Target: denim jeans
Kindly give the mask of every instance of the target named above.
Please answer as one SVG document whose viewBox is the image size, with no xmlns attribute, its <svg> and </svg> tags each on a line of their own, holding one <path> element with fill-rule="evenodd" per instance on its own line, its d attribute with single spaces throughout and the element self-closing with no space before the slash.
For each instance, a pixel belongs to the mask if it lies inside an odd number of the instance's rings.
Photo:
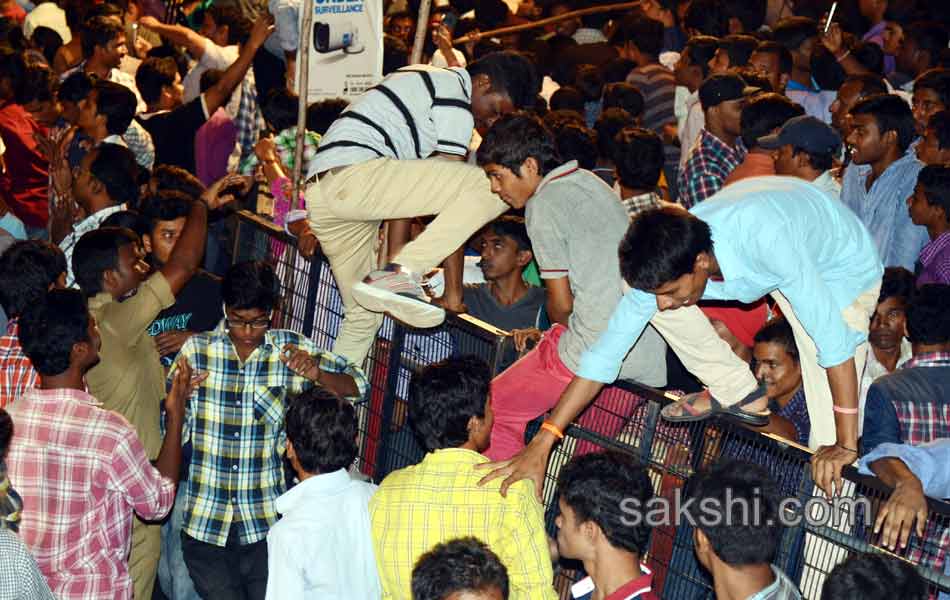
<svg viewBox="0 0 950 600">
<path fill-rule="evenodd" d="M 162 541 L 158 575 L 159 585 L 168 600 L 202 600 L 195 589 L 183 557 L 181 539 L 181 531 L 183 523 L 183 513 L 185 501 L 183 490 L 185 486 L 180 486 L 172 511 L 167 521 L 162 527 L 161 535 Z"/>
<path fill-rule="evenodd" d="M 268 552 L 266 539 L 247 545 L 240 545 L 236 526 L 232 524 L 225 547 L 220 547 L 197 540 L 182 532 L 182 549 L 189 572 L 201 597 L 205 600 L 265 600 L 268 571 Z"/>
</svg>

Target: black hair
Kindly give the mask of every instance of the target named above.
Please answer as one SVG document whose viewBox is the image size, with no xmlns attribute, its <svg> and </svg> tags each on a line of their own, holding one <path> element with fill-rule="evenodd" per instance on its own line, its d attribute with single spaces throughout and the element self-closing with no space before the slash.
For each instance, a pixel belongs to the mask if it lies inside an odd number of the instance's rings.
<svg viewBox="0 0 950 600">
<path fill-rule="evenodd" d="M 628 127 L 621 130 L 614 138 L 612 159 L 615 166 L 618 180 L 624 186 L 631 189 L 652 190 L 656 188 L 665 160 L 663 145 L 658 135 L 653 131 L 637 127 Z"/>
<path fill-rule="evenodd" d="M 724 36 L 719 42 L 719 48 L 724 49 L 728 54 L 730 61 L 730 66 L 735 67 L 739 67 L 747 65 L 752 54 L 757 48 L 760 42 L 754 37 L 750 35 L 738 34 Z"/>
<path fill-rule="evenodd" d="M 560 470 L 557 488 L 561 499 L 575 512 L 577 523 L 592 522 L 600 528 L 611 546 L 642 556 L 646 552 L 651 530 L 646 517 L 649 502 L 654 496 L 652 484 L 644 467 L 629 454 L 617 451 L 603 451 L 576 456 Z M 629 509 L 638 510 L 640 518 L 637 525 L 631 525 Z"/>
<path fill-rule="evenodd" d="M 180 167 L 172 165 L 157 165 L 152 173 L 152 180 L 154 181 L 156 190 L 160 192 L 165 191 L 175 191 L 183 193 L 193 200 L 198 200 L 205 190 L 205 187 L 197 177 L 188 171 Z"/>
<path fill-rule="evenodd" d="M 821 44 L 818 44 L 813 51 L 811 59 L 811 71 L 812 77 L 820 89 L 826 91 L 834 91 L 838 90 L 847 78 L 847 74 L 831 52 Z"/>
<path fill-rule="evenodd" d="M 633 119 L 639 117 L 643 114 L 645 106 L 644 94 L 634 85 L 623 82 L 619 82 L 606 85 L 603 91 L 603 110 L 617 107 L 624 110 L 629 114 L 629 118 Z"/>
<path fill-rule="evenodd" d="M 49 292 L 31 306 L 29 310 L 22 315 L 20 322 L 19 339 L 24 352 L 30 360 L 35 370 L 42 376 L 53 376 L 61 374 L 69 369 L 72 349 L 75 344 L 90 341 L 88 330 L 90 318 L 86 301 L 80 291 L 69 289 L 48 291 Z"/>
<path fill-rule="evenodd" d="M 81 69 L 67 76 L 60 85 L 58 91 L 58 98 L 62 101 L 66 101 L 78 103 L 88 97 L 94 87 L 94 83 L 91 77 Z"/>
<path fill-rule="evenodd" d="M 323 388 L 315 387 L 299 395 L 291 402 L 285 417 L 287 440 L 293 443 L 294 451 L 301 468 L 310 474 L 325 474 L 348 468 L 354 461 L 358 453 L 357 437 L 358 427 L 356 412 L 351 402 Z"/>
<path fill-rule="evenodd" d="M 509 599 L 509 580 L 506 567 L 492 550 L 484 543 L 473 537 L 453 539 L 439 544 L 418 558 L 412 572 L 411 588 L 413 600 L 444 600 L 454 593 L 488 591 L 497 587 L 503 600 Z"/>
<path fill-rule="evenodd" d="M 141 204 L 141 215 L 147 224 L 149 234 L 160 221 L 172 221 L 183 217 L 188 218 L 194 200 L 183 192 L 171 190 L 163 190 L 144 198 Z"/>
<path fill-rule="evenodd" d="M 499 40 L 492 38 L 483 38 L 476 42 L 472 52 L 473 59 L 478 60 L 495 53 L 502 52 L 505 50 L 504 45 Z"/>
<path fill-rule="evenodd" d="M 106 130 L 111 135 L 123 135 L 129 128 L 136 112 L 137 100 L 134 93 L 126 86 L 103 79 L 95 80 L 94 88 L 97 94 L 97 113 L 106 117 Z"/>
<path fill-rule="evenodd" d="M 400 39 L 388 34 L 384 34 L 383 39 L 383 69 L 382 74 L 385 76 L 395 71 L 408 65 L 409 49 L 407 45 Z"/>
<path fill-rule="evenodd" d="M 852 46 L 851 51 L 852 56 L 866 69 L 874 74 L 883 75 L 884 71 L 884 52 L 880 45 L 873 42 L 865 41 L 859 41 Z"/>
<path fill-rule="evenodd" d="M 505 215 L 487 224 L 484 229 L 491 231 L 500 237 L 505 237 L 509 238 L 515 242 L 519 251 L 532 251 L 532 247 L 530 239 L 528 235 L 525 222 L 523 218 L 516 216 L 511 216 Z"/>
<path fill-rule="evenodd" d="M 199 83 L 199 87 L 201 94 L 205 93 L 219 82 L 223 78 L 224 71 L 217 69 L 206 69 L 201 75 Z"/>
<path fill-rule="evenodd" d="M 814 38 L 818 36 L 818 23 L 813 19 L 808 17 L 796 16 L 790 16 L 782 19 L 773 26 L 773 39 L 790 51 L 796 51 L 808 38 Z"/>
<path fill-rule="evenodd" d="M 571 85 L 562 86 L 553 93 L 549 100 L 549 105 L 551 110 L 570 110 L 583 115 L 585 110 L 585 100 L 583 94 L 575 87 Z"/>
<path fill-rule="evenodd" d="M 791 73 L 793 69 L 794 61 L 790 51 L 783 45 L 775 41 L 765 41 L 758 44 L 755 50 L 757 52 L 776 55 L 778 59 L 779 74 L 786 74 Z"/>
<path fill-rule="evenodd" d="M 764 468 L 756 464 L 733 460 L 726 460 L 695 476 L 689 483 L 689 499 L 696 499 L 691 511 L 699 529 L 704 533 L 717 557 L 730 566 L 743 566 L 773 562 L 779 546 L 783 526 L 779 517 L 779 505 L 782 499 L 778 487 Z M 714 512 L 709 510 L 710 506 L 720 510 Z"/>
<path fill-rule="evenodd" d="M 822 587 L 821 600 L 889 600 L 897 597 L 907 600 L 925 600 L 928 596 L 928 588 L 926 583 L 914 567 L 901 558 L 877 554 L 853 554 L 846 560 L 838 564 L 829 574 Z"/>
<path fill-rule="evenodd" d="M 685 15 L 683 23 L 683 28 L 696 30 L 702 34 L 718 38 L 727 35 L 729 31 L 728 16 L 720 5 L 719 0 L 693 0 L 689 6 Z"/>
<path fill-rule="evenodd" d="M 620 264 L 622 277 L 631 287 L 645 291 L 650 291 L 693 271 L 697 256 L 703 252 L 710 253 L 714 250 L 711 232 L 708 224 L 679 207 L 667 207 L 643 211 L 633 219 L 619 247 Z"/>
<path fill-rule="evenodd" d="M 791 326 L 785 318 L 780 316 L 769 320 L 754 336 L 754 343 L 772 343 L 780 345 L 791 358 L 797 363 L 799 362 L 799 353 Z"/>
<path fill-rule="evenodd" d="M 58 80 L 47 65 L 43 64 L 28 65 L 24 72 L 22 84 L 19 87 L 16 102 L 19 104 L 24 105 L 34 101 L 41 102 L 50 102 L 54 97 L 54 89 Z"/>
<path fill-rule="evenodd" d="M 583 116 L 575 110 L 561 109 L 551 109 L 546 113 L 542 119 L 544 126 L 550 131 L 554 131 L 567 124 L 575 124 L 582 127 L 586 126 L 586 122 Z"/>
<path fill-rule="evenodd" d="M 174 60 L 168 57 L 164 58 L 148 57 L 138 66 L 135 76 L 136 85 L 144 101 L 148 104 L 154 104 L 160 99 L 163 88 L 174 85 L 178 69 Z"/>
<path fill-rule="evenodd" d="M 636 63 L 629 59 L 617 57 L 603 64 L 600 68 L 600 74 L 605 86 L 616 83 L 625 82 L 630 72 L 636 67 Z"/>
<path fill-rule="evenodd" d="M 510 51 L 492 53 L 467 66 L 467 70 L 472 79 L 483 74 L 488 76 L 493 91 L 507 95 L 516 109 L 528 108 L 533 105 L 535 96 L 540 92 L 540 82 L 533 64 L 529 59 L 522 54 Z"/>
<path fill-rule="evenodd" d="M 759 138 L 771 134 L 775 129 L 780 128 L 790 119 L 804 114 L 804 108 L 783 95 L 772 92 L 754 96 L 743 107 L 740 118 L 741 139 L 746 148 L 750 149 L 758 146 Z"/>
<path fill-rule="evenodd" d="M 914 83 L 914 90 L 926 88 L 934 91 L 937 95 L 945 108 L 950 108 L 950 69 L 940 68 L 928 70 L 919 75 Z"/>
<path fill-rule="evenodd" d="M 904 28 L 904 35 L 905 39 L 912 39 L 919 50 L 928 52 L 930 59 L 930 64 L 934 66 L 938 64 L 941 52 L 947 49 L 950 39 L 947 28 L 944 24 L 936 21 L 917 21 Z"/>
<path fill-rule="evenodd" d="M 520 166 L 529 158 L 535 158 L 542 177 L 561 164 L 554 138 L 552 134 L 536 116 L 516 113 L 503 116 L 497 120 L 484 137 L 476 156 L 478 165 L 483 167 L 489 164 L 496 164 L 509 169 L 517 175 L 521 176 Z"/>
<path fill-rule="evenodd" d="M 7 454 L 14 431 L 14 428 L 12 419 L 6 410 L 0 407 L 0 463 L 4 460 Z"/>
<path fill-rule="evenodd" d="M 662 50 L 664 33 L 663 23 L 641 15 L 630 15 L 622 20 L 611 41 L 615 45 L 622 46 L 629 42 L 634 44 L 641 53 L 651 57 L 658 57 Z"/>
<path fill-rule="evenodd" d="M 9 79 L 14 99 L 21 96 L 20 88 L 24 77 L 26 66 L 22 53 L 16 51 L 12 48 L 6 45 L 0 44 L 0 79 Z"/>
<path fill-rule="evenodd" d="M 767 4 L 766 0 L 723 0 L 721 10 L 729 17 L 736 17 L 741 23 L 745 32 L 751 33 L 760 29 L 764 25 L 767 9 Z"/>
<path fill-rule="evenodd" d="M 86 20 L 97 17 L 123 17 L 123 10 L 115 3 L 103 2 L 101 3 L 90 6 L 85 14 Z"/>
<path fill-rule="evenodd" d="M 950 223 L 950 165 L 945 164 L 943 165 L 929 165 L 924 167 L 918 174 L 918 183 L 922 186 L 926 200 L 930 206 L 938 207 L 943 209 L 947 222 Z"/>
<path fill-rule="evenodd" d="M 49 289 L 67 269 L 65 255 L 59 247 L 46 241 L 34 240 L 22 240 L 14 243 L 0 255 L 0 303 L 9 318 L 18 317 L 29 307 L 44 297 Z"/>
<path fill-rule="evenodd" d="M 594 125 L 599 158 L 613 161 L 615 137 L 623 128 L 633 125 L 634 121 L 629 112 L 619 107 L 606 107 L 606 100 L 603 110 Z"/>
<path fill-rule="evenodd" d="M 943 110 L 932 115 L 928 123 L 928 129 L 933 129 L 936 135 L 938 142 L 938 146 L 940 150 L 950 149 L 950 110 Z"/>
<path fill-rule="evenodd" d="M 122 210 L 111 214 L 101 223 L 100 227 L 108 227 L 125 228 L 130 230 L 140 236 L 152 233 L 148 223 L 137 210 Z"/>
<path fill-rule="evenodd" d="M 906 302 L 913 294 L 916 289 L 916 282 L 914 274 L 904 267 L 886 267 L 883 274 L 881 286 L 877 302 L 879 304 L 892 297 L 900 298 Z"/>
<path fill-rule="evenodd" d="M 232 265 L 227 271 L 222 282 L 221 293 L 225 306 L 231 309 L 243 310 L 250 309 L 259 309 L 265 312 L 269 312 L 276 308 L 280 293 L 280 285 L 273 267 L 263 261 L 247 261 Z"/>
<path fill-rule="evenodd" d="M 950 304 L 950 285 L 944 284 L 927 284 L 920 287 L 910 299 L 906 308 L 906 318 L 908 337 L 911 343 L 933 345 L 950 343 L 950 313 L 947 309 Z"/>
<path fill-rule="evenodd" d="M 417 434 L 428 451 L 459 447 L 469 440 L 468 423 L 472 417 L 483 418 L 490 391 L 491 374 L 488 365 L 480 358 L 469 356 L 448 359 L 428 366 L 412 379 L 409 401 L 409 417 Z"/>
<path fill-rule="evenodd" d="M 349 101 L 342 98 L 332 98 L 312 103 L 308 106 L 306 118 L 306 124 L 307 130 L 317 133 L 321 135 L 325 134 L 332 124 L 349 105 Z"/>
<path fill-rule="evenodd" d="M 557 152 L 563 162 L 575 160 L 581 168 L 591 170 L 596 166 L 597 154 L 597 146 L 594 133 L 586 127 L 568 124 L 555 130 L 555 141 Z"/>
<path fill-rule="evenodd" d="M 170 59 L 174 64 L 180 77 L 185 78 L 190 69 L 190 60 L 182 48 L 177 46 L 169 45 L 162 45 L 151 48 L 146 54 L 146 58 L 157 58 Z"/>
<path fill-rule="evenodd" d="M 811 168 L 822 173 L 832 168 L 836 157 L 836 149 L 821 153 L 816 153 L 797 147 L 793 147 L 794 154 L 803 153 L 808 157 L 809 164 Z"/>
<path fill-rule="evenodd" d="M 89 167 L 90 173 L 103 184 L 110 198 L 115 204 L 128 203 L 132 205 L 137 204 L 139 195 L 138 173 L 139 169 L 132 151 L 125 147 L 117 144 L 103 143 L 94 150 L 96 154 Z"/>
<path fill-rule="evenodd" d="M 879 75 L 867 73 L 848 75 L 845 79 L 842 85 L 852 82 L 857 82 L 861 84 L 861 90 L 858 97 L 862 98 L 877 95 L 884 95 L 888 93 L 887 86 L 884 79 Z"/>
<path fill-rule="evenodd" d="M 769 93 L 774 91 L 770 81 L 765 77 L 761 75 L 753 68 L 747 65 L 743 67 L 730 68 L 729 73 L 737 75 L 743 79 L 748 87 L 760 88 L 758 93 Z"/>
<path fill-rule="evenodd" d="M 592 102 L 601 100 L 604 87 L 604 83 L 598 68 L 593 65 L 587 64 L 578 65 L 575 75 L 575 86 L 582 94 L 585 102 Z"/>
<path fill-rule="evenodd" d="M 89 59 L 93 54 L 96 47 L 105 47 L 119 35 L 124 33 L 122 25 L 112 17 L 99 15 L 89 18 L 82 23 L 80 35 L 82 54 L 85 59 Z"/>
<path fill-rule="evenodd" d="M 118 268 L 119 252 L 122 247 L 139 243 L 139 238 L 132 230 L 115 227 L 101 227 L 84 234 L 75 245 L 72 257 L 72 268 L 76 283 L 88 299 L 103 291 L 102 280 L 104 273 L 108 270 Z"/>
<path fill-rule="evenodd" d="M 700 68 L 704 81 L 709 75 L 710 69 L 708 63 L 714 56 L 718 48 L 718 39 L 707 35 L 701 35 L 699 36 L 694 36 L 688 40 L 683 50 L 689 60 L 689 64 Z"/>
<path fill-rule="evenodd" d="M 261 107 L 261 112 L 266 122 L 274 128 L 274 132 L 277 133 L 296 126 L 299 107 L 299 96 L 282 86 L 273 89 L 268 92 Z"/>
<path fill-rule="evenodd" d="M 898 148 L 901 155 L 905 152 L 916 136 L 916 129 L 915 120 L 910 107 L 901 97 L 894 94 L 879 94 L 864 98 L 856 103 L 849 113 L 853 115 L 860 115 L 867 114 L 873 116 L 881 136 L 885 135 L 889 131 L 896 131 Z"/>
<path fill-rule="evenodd" d="M 227 45 L 243 44 L 249 37 L 252 27 L 252 22 L 242 14 L 241 10 L 236 7 L 214 4 L 205 14 L 211 18 L 217 27 L 228 26 L 228 32 Z"/>
</svg>

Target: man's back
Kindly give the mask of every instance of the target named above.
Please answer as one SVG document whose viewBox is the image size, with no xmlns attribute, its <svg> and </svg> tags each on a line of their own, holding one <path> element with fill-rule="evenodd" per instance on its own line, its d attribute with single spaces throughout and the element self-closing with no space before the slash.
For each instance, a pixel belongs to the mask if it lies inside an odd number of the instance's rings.
<svg viewBox="0 0 950 600">
<path fill-rule="evenodd" d="M 486 543 L 499 557 L 508 569 L 512 600 L 535 600 L 555 597 L 552 585 L 553 575 L 543 520 L 543 506 L 536 500 L 531 482 L 521 481 L 511 486 L 506 497 L 500 496 L 498 479 L 480 488 L 477 483 L 485 473 L 474 470 L 474 465 L 488 461 L 482 454 L 457 448 L 440 450 L 427 454 L 421 463 L 392 473 L 382 483 L 369 504 L 376 556 L 384 597 L 409 600 L 412 568 L 418 557 L 438 543 L 459 537 L 474 536 Z"/>
<path fill-rule="evenodd" d="M 20 533 L 58 598 L 110 599 L 131 598 L 132 588 L 127 565 L 133 510 L 146 520 L 159 519 L 165 515 L 174 501 L 174 483 L 162 477 L 149 462 L 130 424 L 121 416 L 98 407 L 95 398 L 77 390 L 31 390 L 9 409 L 16 430 L 7 461 L 10 477 L 15 481 L 24 505 Z"/>
<path fill-rule="evenodd" d="M 462 156 L 466 155 L 474 124 L 471 109 L 472 82 L 467 70 L 458 68 L 444 69 L 416 64 L 395 72 L 354 100 L 333 124 L 322 138 L 318 152 L 309 169 L 310 175 L 320 173 L 332 168 L 346 166 L 378 158 L 417 159 L 426 158 L 437 151 Z"/>
<path fill-rule="evenodd" d="M 574 298 L 568 329 L 562 336 L 558 345 L 559 357 L 569 369 L 576 372 L 582 353 L 592 345 L 605 328 L 614 308 L 623 294 L 617 249 L 629 223 L 627 212 L 611 189 L 589 171 L 579 169 L 573 161 L 550 172 L 527 205 L 525 211 L 527 229 L 544 279 L 568 277 Z M 662 340 L 654 330 L 649 328 L 624 362 L 620 377 L 637 380 L 652 386 L 665 386 L 665 351 Z"/>
<path fill-rule="evenodd" d="M 950 438 L 950 357 L 945 357 L 941 360 L 918 360 L 916 356 L 903 368 L 879 378 L 872 385 L 868 393 L 864 447 L 869 450 L 884 442 L 918 445 L 942 438 Z"/>
<path fill-rule="evenodd" d="M 6 334 L 0 338 L 0 409 L 11 404 L 21 396 L 26 390 L 35 386 L 39 380 L 39 376 L 34 369 L 30 360 L 24 353 L 19 340 L 19 326 L 17 318 L 7 323 Z"/>
</svg>

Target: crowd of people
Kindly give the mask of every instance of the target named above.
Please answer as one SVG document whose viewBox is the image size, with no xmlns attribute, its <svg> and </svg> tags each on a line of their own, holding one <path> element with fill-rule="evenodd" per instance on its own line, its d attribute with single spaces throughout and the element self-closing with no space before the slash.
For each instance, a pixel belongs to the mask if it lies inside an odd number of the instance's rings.
<svg viewBox="0 0 950 600">
<path fill-rule="evenodd" d="M 306 105 L 306 131 L 298 131 L 297 53 L 302 0 L 112 0 L 0 0 L 0 303 L 5 330 L 0 344 L 0 599 L 141 600 L 348 598 L 526 600 L 563 597 L 609 600 L 675 597 L 675 568 L 654 583 L 656 541 L 645 508 L 660 498 L 654 472 L 630 453 L 580 444 L 556 476 L 556 505 L 541 503 L 550 454 L 574 422 L 606 440 L 622 434 L 639 398 L 598 406 L 600 390 L 619 379 L 678 393 L 661 414 L 670 427 L 716 417 L 811 450 L 816 495 L 846 494 L 841 474 L 849 464 L 896 490 L 874 513 L 874 544 L 904 551 L 903 558 L 854 554 L 825 577 L 822 599 L 934 596 L 914 566 L 949 573 L 945 531 L 928 523 L 928 498 L 950 498 L 950 7 L 940 0 L 648 0 L 620 12 L 573 11 L 605 4 L 594 0 L 434 0 L 419 64 L 410 64 L 419 0 L 384 0 L 383 77 L 365 94 Z M 718 599 L 800 599 L 801 569 L 780 569 L 782 493 L 767 455 L 726 444 L 722 461 L 701 465 L 684 489 L 697 506 L 718 506 L 722 523 L 695 518 L 689 555 Z M 370 481 L 359 470 L 361 426 L 357 407 L 371 387 L 364 367 L 385 313 L 420 330 L 440 325 L 449 313 L 466 313 L 513 338 L 496 365 L 456 355 L 414 371 L 406 400 L 405 430 L 419 454 Z M 328 260 L 345 314 L 329 349 L 298 332 L 274 327 L 285 299 L 274 265 L 234 257 L 234 208 L 262 212 L 295 240 L 300 255 Z M 556 572 L 570 573 L 571 589 L 554 590 Z M 556 18 L 512 33 L 494 30 Z"/>
</svg>

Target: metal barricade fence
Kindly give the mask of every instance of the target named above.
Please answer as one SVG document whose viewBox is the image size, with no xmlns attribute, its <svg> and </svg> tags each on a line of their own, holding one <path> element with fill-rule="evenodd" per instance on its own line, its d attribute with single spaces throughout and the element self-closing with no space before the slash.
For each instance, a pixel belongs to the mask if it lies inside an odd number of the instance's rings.
<svg viewBox="0 0 950 600">
<path fill-rule="evenodd" d="M 722 420 L 673 425 L 660 420 L 660 409 L 676 397 L 629 381 L 606 387 L 593 404 L 566 432 L 565 440 L 552 451 L 544 488 L 545 518 L 549 533 L 555 535 L 554 521 L 557 511 L 556 479 L 560 469 L 572 456 L 605 448 L 634 454 L 647 467 L 657 495 L 671 500 L 681 493 L 690 476 L 722 459 L 742 459 L 766 467 L 788 500 L 782 509 L 787 523 L 776 562 L 800 587 L 805 598 L 818 599 L 824 579 L 834 566 L 855 552 L 883 552 L 873 531 L 874 518 L 891 493 L 879 480 L 859 475 L 854 467 L 845 469 L 845 493 L 831 505 L 815 487 L 808 466 L 811 455 L 807 450 L 776 437 L 752 431 Z M 357 407 L 360 421 L 359 470 L 377 483 L 394 470 L 419 462 L 425 453 L 407 423 L 407 401 L 410 378 L 422 367 L 451 356 L 474 355 L 484 359 L 496 374 L 510 340 L 503 332 L 466 315 L 450 316 L 441 327 L 417 331 L 386 316 L 364 366 L 371 390 Z M 309 260 L 299 255 L 290 236 L 265 219 L 241 211 L 235 235 L 234 260 L 265 260 L 274 265 L 282 284 L 282 303 L 275 315 L 274 326 L 294 329 L 312 338 L 322 348 L 331 348 L 343 317 L 342 303 L 328 264 L 320 254 Z M 654 571 L 654 592 L 666 599 L 713 598 L 711 580 L 694 558 L 691 524 L 676 521 L 653 528 L 646 561 Z M 928 499 L 930 511 L 923 538 L 914 535 L 907 547 L 895 554 L 918 567 L 935 597 L 939 591 L 950 592 L 946 555 L 950 545 L 950 504 Z M 569 585 L 580 574 L 563 561 L 554 581 L 563 598 L 569 598 Z M 529 426 L 529 437 L 538 428 Z"/>
</svg>

